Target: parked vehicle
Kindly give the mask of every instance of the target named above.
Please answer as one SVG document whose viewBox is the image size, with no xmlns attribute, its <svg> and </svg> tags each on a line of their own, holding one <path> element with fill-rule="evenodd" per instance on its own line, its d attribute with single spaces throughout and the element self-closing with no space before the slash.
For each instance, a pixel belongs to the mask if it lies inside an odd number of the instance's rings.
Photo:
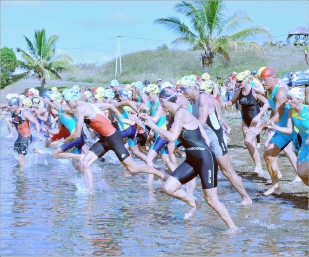
<svg viewBox="0 0 309 257">
<path fill-rule="evenodd" d="M 289 87 L 301 86 L 308 85 L 309 77 L 309 70 L 305 70 L 301 71 L 289 72 L 286 73 L 281 77 L 286 83 Z"/>
</svg>

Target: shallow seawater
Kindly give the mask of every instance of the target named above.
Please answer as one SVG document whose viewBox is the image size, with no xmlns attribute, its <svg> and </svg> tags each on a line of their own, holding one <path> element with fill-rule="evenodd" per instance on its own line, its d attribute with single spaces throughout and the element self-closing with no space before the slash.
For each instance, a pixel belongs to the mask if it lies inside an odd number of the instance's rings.
<svg viewBox="0 0 309 257">
<path fill-rule="evenodd" d="M 239 205 L 240 197 L 228 181 L 219 173 L 218 195 L 229 211 L 240 231 L 234 235 L 226 234 L 227 226 L 205 202 L 199 181 L 195 195 L 198 207 L 193 217 L 185 222 L 183 217 L 188 208 L 187 204 L 163 194 L 162 183 L 159 179 L 154 182 L 154 191 L 148 189 L 146 174 L 131 175 L 123 169 L 113 153 L 107 153 L 105 162 L 96 162 L 93 169 L 95 180 L 95 196 L 89 195 L 82 174 L 73 168 L 70 160 L 54 160 L 49 149 L 44 157 L 34 154 L 27 155 L 27 166 L 23 169 L 15 168 L 16 162 L 12 149 L 15 139 L 6 139 L 6 130 L 2 128 L 1 144 L 1 256 L 48 256 L 96 255 L 111 256 L 120 255 L 137 256 L 218 255 L 241 256 L 245 255 L 262 256 L 276 255 L 288 256 L 295 255 L 308 256 L 308 211 L 295 208 L 291 202 L 287 203 L 274 196 L 264 197 L 257 195 L 259 188 L 252 181 L 243 179 L 244 184 L 254 202 L 250 208 Z M 163 168 L 162 162 L 157 160 L 156 164 Z M 42 143 L 37 142 L 37 147 Z"/>
</svg>

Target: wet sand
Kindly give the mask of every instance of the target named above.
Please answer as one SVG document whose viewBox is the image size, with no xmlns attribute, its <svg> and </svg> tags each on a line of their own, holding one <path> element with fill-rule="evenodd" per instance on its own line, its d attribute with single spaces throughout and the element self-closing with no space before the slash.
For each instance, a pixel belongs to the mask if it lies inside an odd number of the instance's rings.
<svg viewBox="0 0 309 257">
<path fill-rule="evenodd" d="M 240 176 L 256 183 L 256 188 L 258 192 L 254 191 L 255 196 L 262 197 L 268 197 L 260 195 L 271 187 L 266 183 L 270 176 L 267 170 L 266 164 L 263 158 L 264 148 L 264 140 L 267 134 L 262 132 L 261 137 L 261 148 L 258 149 L 260 155 L 264 173 L 262 176 L 256 176 L 251 174 L 254 169 L 254 163 L 248 151 L 244 146 L 244 142 L 242 132 L 240 125 L 240 114 L 233 113 L 235 114 L 224 114 L 223 117 L 232 128 L 230 135 L 231 140 L 228 145 L 229 152 L 231 157 L 233 167 Z M 287 157 L 286 157 L 282 151 L 277 158 L 280 170 L 282 174 L 282 178 L 280 179 L 280 183 L 282 194 L 274 197 L 282 199 L 293 204 L 295 208 L 308 210 L 308 197 L 309 189 L 303 182 L 291 183 L 294 179 L 296 175 Z M 253 197 L 252 193 L 247 189 L 248 193 Z M 266 115 L 262 118 L 265 119 L 270 116 Z"/>
</svg>

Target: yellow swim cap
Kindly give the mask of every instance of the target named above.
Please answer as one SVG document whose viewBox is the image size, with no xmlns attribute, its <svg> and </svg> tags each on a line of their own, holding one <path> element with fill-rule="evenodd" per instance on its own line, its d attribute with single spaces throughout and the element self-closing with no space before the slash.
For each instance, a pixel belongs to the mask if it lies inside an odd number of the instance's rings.
<svg viewBox="0 0 309 257">
<path fill-rule="evenodd" d="M 158 94 L 159 93 L 159 89 L 157 85 L 155 84 L 150 84 L 146 87 L 145 92 L 154 94 Z"/>
<path fill-rule="evenodd" d="M 210 78 L 210 75 L 207 73 L 203 73 L 202 75 L 202 79 L 207 80 L 211 79 Z"/>
<path fill-rule="evenodd" d="M 211 81 L 205 81 L 205 82 L 203 81 L 200 86 L 200 90 L 202 91 L 206 91 L 210 93 L 213 91 L 214 83 Z"/>
<path fill-rule="evenodd" d="M 25 98 L 22 102 L 22 104 L 30 108 L 31 106 L 32 108 L 32 102 L 29 98 Z"/>
<path fill-rule="evenodd" d="M 181 78 L 180 83 L 181 86 L 194 86 L 196 85 L 195 81 L 196 77 L 194 77 L 190 75 L 191 76 L 185 76 Z"/>
<path fill-rule="evenodd" d="M 51 91 L 56 92 L 58 91 L 57 87 L 52 87 Z"/>
<path fill-rule="evenodd" d="M 267 68 L 268 67 L 262 67 L 258 69 L 257 73 L 257 77 L 260 78 L 260 76 L 263 70 Z"/>
<path fill-rule="evenodd" d="M 103 93 L 104 95 L 104 88 L 102 87 L 98 87 L 95 92 L 97 94 Z"/>
<path fill-rule="evenodd" d="M 248 81 L 249 79 L 249 77 L 251 73 L 248 75 L 248 74 L 244 72 L 239 72 L 241 73 L 238 73 L 236 77 L 236 81 Z"/>
</svg>

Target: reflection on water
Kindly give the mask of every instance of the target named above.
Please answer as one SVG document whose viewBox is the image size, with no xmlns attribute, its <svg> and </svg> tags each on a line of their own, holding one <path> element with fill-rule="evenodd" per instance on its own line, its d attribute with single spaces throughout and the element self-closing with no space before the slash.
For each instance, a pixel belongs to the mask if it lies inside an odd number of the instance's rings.
<svg viewBox="0 0 309 257">
<path fill-rule="evenodd" d="M 258 189 L 254 183 L 248 180 L 243 181 L 254 202 L 253 207 L 245 208 L 239 205 L 240 199 L 238 194 L 220 173 L 218 194 L 220 199 L 227 207 L 236 225 L 240 227 L 240 232 L 235 235 L 225 234 L 227 227 L 214 211 L 203 200 L 200 182 L 195 193 L 198 208 L 192 219 L 185 222 L 182 217 L 188 208 L 185 204 L 164 194 L 161 188 L 163 183 L 157 179 L 154 184 L 154 192 L 148 191 L 146 174 L 131 175 L 122 168 L 113 153 L 107 153 L 106 162 L 97 162 L 94 167 L 96 191 L 95 196 L 88 195 L 82 175 L 73 168 L 69 160 L 55 160 L 48 154 L 41 156 L 30 154 L 26 157 L 27 165 L 23 170 L 13 167 L 17 164 L 12 151 L 14 139 L 8 139 L 1 135 L 1 255 L 33 255 L 37 256 L 48 255 L 128 255 L 132 256 L 163 255 L 259 255 L 263 256 L 274 255 L 308 255 L 308 211 L 293 208 L 292 204 L 282 203 L 281 199 L 272 196 L 264 197 L 257 195 Z M 157 164 L 162 166 L 158 160 Z"/>
</svg>

